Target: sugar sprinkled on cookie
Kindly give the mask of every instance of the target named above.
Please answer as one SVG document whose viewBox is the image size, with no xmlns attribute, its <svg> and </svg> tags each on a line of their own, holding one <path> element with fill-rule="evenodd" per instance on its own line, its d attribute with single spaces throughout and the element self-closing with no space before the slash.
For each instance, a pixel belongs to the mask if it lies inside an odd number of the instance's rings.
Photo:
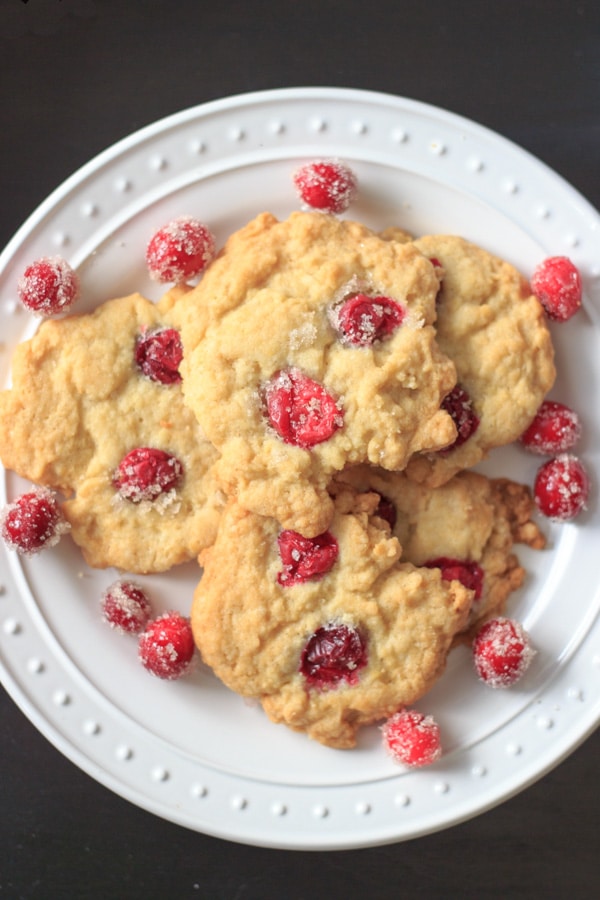
<svg viewBox="0 0 600 900">
<path fill-rule="evenodd" d="M 218 456 L 183 400 L 181 381 L 170 379 L 177 374 L 178 310 L 189 288 L 174 287 L 155 303 L 137 294 L 106 301 L 89 313 L 44 320 L 32 338 L 17 345 L 13 356 L 11 387 L 0 392 L 0 454 L 3 464 L 23 478 L 60 492 L 65 498 L 60 507 L 71 528 L 72 540 L 81 548 L 86 562 L 95 568 L 113 567 L 136 575 L 168 570 L 173 566 L 196 558 L 200 550 L 212 541 L 222 504 L 211 470 Z M 150 340 L 150 348 L 140 351 L 145 338 Z M 150 372 L 142 369 L 150 361 Z"/>
<path fill-rule="evenodd" d="M 435 327 L 435 298 L 440 284 L 433 265 L 413 244 L 392 244 L 359 223 L 316 212 L 295 212 L 282 222 L 265 212 L 231 235 L 217 258 L 184 302 L 182 375 L 184 396 L 207 436 L 220 453 L 216 474 L 226 494 L 235 496 L 251 511 L 277 518 L 282 526 L 312 537 L 327 529 L 332 510 L 326 488 L 333 474 L 349 464 L 367 461 L 393 470 L 405 468 L 412 453 L 442 449 L 457 437 L 453 420 L 439 405 L 456 383 L 456 367 L 438 346 Z"/>
</svg>

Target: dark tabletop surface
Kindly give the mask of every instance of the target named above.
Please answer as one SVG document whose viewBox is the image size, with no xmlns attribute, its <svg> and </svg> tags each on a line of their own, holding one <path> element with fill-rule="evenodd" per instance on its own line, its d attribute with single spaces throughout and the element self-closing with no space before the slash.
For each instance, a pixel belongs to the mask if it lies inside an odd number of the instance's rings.
<svg viewBox="0 0 600 900">
<path fill-rule="evenodd" d="M 523 146 L 571 182 L 597 209 L 600 205 L 598 158 L 600 131 L 600 6 L 591 0 L 509 0 L 505 2 L 385 0 L 185 0 L 28 0 L 0 0 L 0 246 L 5 243 L 34 208 L 74 170 L 119 138 L 166 115 L 226 95 L 277 87 L 316 85 L 362 88 L 392 93 L 434 104 L 482 123 Z M 0 898 L 293 898 L 489 897 L 576 898 L 596 895 L 599 888 L 598 731 L 541 780 L 494 810 L 440 833 L 383 848 L 320 853 L 257 849 L 194 833 L 138 809 L 94 781 L 54 750 L 3 691 L 0 700 Z"/>
</svg>

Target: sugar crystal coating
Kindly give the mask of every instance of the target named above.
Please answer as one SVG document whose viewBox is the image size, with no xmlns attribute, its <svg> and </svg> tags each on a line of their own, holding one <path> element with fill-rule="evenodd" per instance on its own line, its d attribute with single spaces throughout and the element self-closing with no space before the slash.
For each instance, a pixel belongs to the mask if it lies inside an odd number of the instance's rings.
<svg viewBox="0 0 600 900">
<path fill-rule="evenodd" d="M 119 579 L 109 586 L 101 597 L 101 607 L 104 620 L 112 627 L 123 633 L 132 634 L 137 634 L 144 630 L 151 618 L 152 608 L 149 600 L 145 592 L 138 584 L 123 579 Z"/>
<path fill-rule="evenodd" d="M 354 198 L 357 188 L 357 180 L 355 174 L 347 165 L 335 160 L 323 160 L 306 164 L 297 169 L 293 176 L 294 184 L 301 200 L 310 208 L 334 214 L 342 213 L 348 208 Z"/>
<path fill-rule="evenodd" d="M 158 330 L 140 335 L 135 348 L 135 361 L 141 372 L 152 380 L 164 384 L 173 384 L 181 381 L 179 369 L 183 356 L 183 349 L 181 340 L 178 330 L 171 328 L 163 328 Z"/>
<path fill-rule="evenodd" d="M 173 220 L 155 232 L 148 244 L 146 251 L 146 261 L 150 275 L 154 280 L 165 283 L 181 283 L 202 273 L 215 256 L 215 239 L 209 229 L 197 219 L 186 215 Z"/>
<path fill-rule="evenodd" d="M 314 538 L 307 538 L 292 530 L 284 530 L 278 536 L 278 546 L 283 568 L 278 574 L 277 578 L 279 584 L 284 585 L 296 584 L 321 578 L 333 567 L 338 556 L 338 544 L 334 536 L 329 532 L 325 532 Z"/>
<path fill-rule="evenodd" d="M 354 346 L 368 346 L 391 335 L 396 328 L 401 324 L 405 316 L 405 311 L 402 306 L 390 298 L 383 296 L 369 296 L 361 292 L 351 294 L 334 310 L 332 315 L 333 323 L 345 342 Z"/>
<path fill-rule="evenodd" d="M 160 495 L 167 493 L 176 487 L 183 475 L 183 466 L 177 458 L 168 452 L 155 448 L 142 447 L 133 449 L 122 459 L 114 476 L 113 481 L 115 487 L 121 497 L 134 503 L 156 500 Z"/>
<path fill-rule="evenodd" d="M 70 529 L 63 517 L 56 496 L 49 489 L 37 487 L 32 491 L 22 494 L 5 508 L 0 516 L 0 529 L 2 537 L 8 547 L 25 556 L 30 556 L 42 550 L 56 545 L 62 535 Z"/>
<path fill-rule="evenodd" d="M 176 612 L 171 611 L 163 614 L 151 621 L 139 638 L 138 650 L 141 663 L 152 675 L 167 680 L 179 679 L 189 671 L 193 658 L 195 647 L 189 619 Z"/>
<path fill-rule="evenodd" d="M 482 681 L 492 688 L 506 688 L 516 683 L 526 672 L 535 653 L 528 634 L 519 622 L 503 617 L 499 617 L 486 622 L 479 630 L 472 644 L 473 660 L 477 674 Z"/>
<path fill-rule="evenodd" d="M 553 455 L 572 449 L 580 438 L 582 429 L 581 422 L 577 413 L 565 405 L 556 401 L 545 400 L 541 405 L 531 424 L 521 437 L 521 442 L 524 447 L 531 452 L 543 455 Z"/>
<path fill-rule="evenodd" d="M 80 287 L 79 278 L 67 261 L 60 257 L 43 257 L 27 267 L 17 285 L 18 296 L 25 307 L 37 315 L 46 317 L 56 315 L 67 311 L 73 304 L 79 296 Z"/>
<path fill-rule="evenodd" d="M 265 388 L 267 411 L 269 422 L 281 438 L 287 443 L 305 448 L 309 448 L 330 438 L 343 425 L 343 412 L 341 408 L 323 386 L 297 369 L 293 368 L 278 373 Z"/>
<path fill-rule="evenodd" d="M 590 487 L 588 474 L 582 462 L 572 454 L 564 453 L 548 461 L 539 468 L 534 481 L 534 497 L 537 507 L 541 513 L 554 521 L 563 522 L 573 519 L 586 507 Z"/>
<path fill-rule="evenodd" d="M 531 279 L 531 289 L 541 303 L 550 319 L 560 322 L 567 321 L 580 309 L 582 300 L 582 286 L 580 273 L 573 263 L 566 257 L 562 256 L 548 257 L 536 267 Z"/>
<path fill-rule="evenodd" d="M 439 727 L 432 716 L 427 716 L 415 710 L 404 709 L 397 712 L 386 721 L 382 727 L 383 740 L 385 748 L 395 762 L 411 767 L 422 767 L 431 764 L 441 758 L 442 752 Z"/>
</svg>

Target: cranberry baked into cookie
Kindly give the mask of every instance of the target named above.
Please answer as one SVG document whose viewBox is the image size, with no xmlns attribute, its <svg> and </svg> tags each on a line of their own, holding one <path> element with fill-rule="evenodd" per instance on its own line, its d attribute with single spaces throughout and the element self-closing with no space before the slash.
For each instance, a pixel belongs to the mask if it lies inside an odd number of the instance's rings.
<svg viewBox="0 0 600 900">
<path fill-rule="evenodd" d="M 87 562 L 94 567 L 114 566 L 137 573 L 162 571 L 194 557 L 214 539 L 220 508 L 220 495 L 211 471 L 218 454 L 202 434 L 196 420 L 183 401 L 178 369 L 181 351 L 176 309 L 185 291 L 179 287 L 167 293 L 157 305 L 137 294 L 105 302 L 92 313 L 44 322 L 32 339 L 19 345 L 14 353 L 11 389 L 0 393 L 0 456 L 5 466 L 31 482 L 58 490 L 68 498 L 61 505 L 74 541 L 80 546 Z"/>
<path fill-rule="evenodd" d="M 341 473 L 331 485 L 332 494 L 349 487 L 368 496 L 375 491 L 380 497 L 377 513 L 387 522 L 402 546 L 402 559 L 415 565 L 438 568 L 447 580 L 457 579 L 475 592 L 467 626 L 468 635 L 485 619 L 502 612 L 511 593 L 522 585 L 526 574 L 513 551 L 514 544 L 519 543 L 538 550 L 545 546 L 545 538 L 533 520 L 534 502 L 528 487 L 505 478 L 490 479 L 480 473 L 468 471 L 459 472 L 443 485 L 432 489 L 411 480 L 406 473 L 392 473 L 372 467 L 358 466 Z"/>
<path fill-rule="evenodd" d="M 369 462 L 391 469 L 403 469 L 413 453 L 445 447 L 457 437 L 453 421 L 439 406 L 456 382 L 455 365 L 439 351 L 435 336 L 435 299 L 439 286 L 435 265 L 413 245 L 382 240 L 363 225 L 320 213 L 296 213 L 282 222 L 265 212 L 232 236 L 196 288 L 185 298 L 186 316 L 182 325 L 184 394 L 207 436 L 222 454 L 216 468 L 222 487 L 246 508 L 273 518 L 309 537 L 324 531 L 334 510 L 326 488 L 331 475 L 349 463 Z"/>
<path fill-rule="evenodd" d="M 200 555 L 204 573 L 195 593 L 191 618 L 195 641 L 204 660 L 231 690 L 260 701 L 269 718 L 335 749 L 354 747 L 360 727 L 388 716 L 423 695 L 441 674 L 455 635 L 465 627 L 474 593 L 457 581 L 443 582 L 440 571 L 398 562 L 401 547 L 384 522 L 373 516 L 380 498 L 375 494 L 358 496 L 347 490 L 335 499 L 335 513 L 328 531 L 311 540 L 281 528 L 275 520 L 247 512 L 232 500 L 224 511 L 215 545 Z"/>
</svg>

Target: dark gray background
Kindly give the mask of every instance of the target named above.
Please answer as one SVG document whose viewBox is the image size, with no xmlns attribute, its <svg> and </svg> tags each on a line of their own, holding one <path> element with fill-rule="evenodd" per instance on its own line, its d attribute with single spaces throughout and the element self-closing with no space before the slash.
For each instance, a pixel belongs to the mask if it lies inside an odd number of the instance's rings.
<svg viewBox="0 0 600 900">
<path fill-rule="evenodd" d="M 353 87 L 390 92 L 441 106 L 499 131 L 549 164 L 599 208 L 600 8 L 596 0 L 510 0 L 506 2 L 383 0 L 167 0 L 132 2 L 115 0 L 0 0 L 0 245 L 4 244 L 43 198 L 83 163 L 128 133 L 180 109 L 226 95 L 269 88 L 310 85 Z M 232 900 L 323 898 L 576 898 L 596 895 L 600 886 L 598 867 L 598 732 L 554 771 L 515 798 L 472 821 L 429 837 L 391 846 L 352 852 L 304 853 L 250 848 L 189 832 L 139 810 L 97 784 L 51 748 L 2 691 L 0 701 L 0 898 L 226 898 Z"/>
</svg>

